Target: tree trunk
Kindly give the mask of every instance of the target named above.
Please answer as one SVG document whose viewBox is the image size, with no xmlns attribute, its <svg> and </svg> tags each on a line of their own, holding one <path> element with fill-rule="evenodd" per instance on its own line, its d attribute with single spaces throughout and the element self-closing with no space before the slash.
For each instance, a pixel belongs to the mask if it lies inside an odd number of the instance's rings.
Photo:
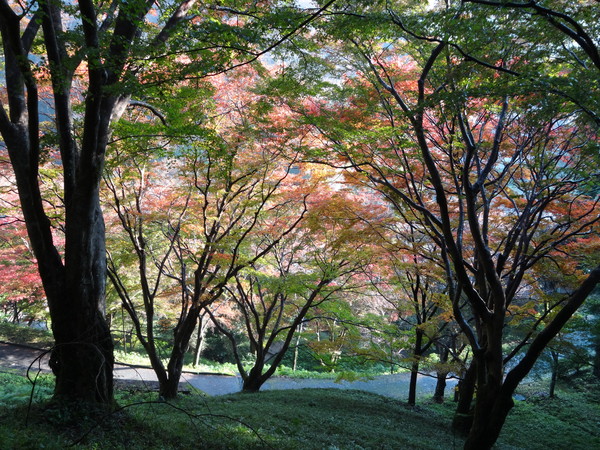
<svg viewBox="0 0 600 450">
<path fill-rule="evenodd" d="M 176 358 L 174 359 L 172 354 L 168 368 L 168 376 L 165 380 L 159 381 L 159 397 L 164 400 L 170 400 L 176 398 L 179 390 L 179 384 L 182 372 L 183 358 L 180 359 Z M 171 365 L 171 361 L 173 361 L 174 365 Z"/>
<path fill-rule="evenodd" d="M 113 403 L 113 342 L 108 328 L 100 313 L 90 315 L 82 314 L 78 311 L 71 312 L 63 309 L 60 313 L 54 313 L 52 327 L 56 343 L 51 355 L 50 365 L 56 378 L 54 395 L 57 400 L 80 401 L 103 404 L 110 407 Z M 77 326 L 72 325 L 77 322 Z"/>
<path fill-rule="evenodd" d="M 262 372 L 264 367 L 264 363 L 260 363 L 257 359 L 257 362 L 244 379 L 242 387 L 242 391 L 248 393 L 254 393 L 258 392 L 264 383 L 268 378 L 264 376 Z"/>
<path fill-rule="evenodd" d="M 463 435 L 467 435 L 473 421 L 473 414 L 472 403 L 475 391 L 476 373 L 476 362 L 473 360 L 465 372 L 462 379 L 458 382 L 457 389 L 458 402 L 453 421 L 452 426 L 454 430 Z"/>
<path fill-rule="evenodd" d="M 414 406 L 416 403 L 416 391 L 419 366 L 422 350 L 422 344 L 423 332 L 421 329 L 417 328 L 415 333 L 416 337 L 413 354 L 413 361 L 411 367 L 411 373 L 409 385 L 408 402 L 409 405 Z"/>
<path fill-rule="evenodd" d="M 5 139 L 17 182 L 20 201 L 28 233 L 38 264 L 38 268 L 48 301 L 55 344 L 50 361 L 50 365 L 56 377 L 55 396 L 58 400 L 94 402 L 109 406 L 113 404 L 113 341 L 104 315 L 105 303 L 106 263 L 104 241 L 104 225 L 99 204 L 98 186 L 86 184 L 66 203 L 65 258 L 64 263 L 54 244 L 49 221 L 45 213 L 35 171 L 31 171 L 26 155 L 36 150 L 30 148 L 26 131 L 16 128 Z"/>
<path fill-rule="evenodd" d="M 552 360 L 551 363 L 551 377 L 549 389 L 549 397 L 554 399 L 555 395 L 555 391 L 558 374 L 559 359 L 559 354 L 551 349 L 550 351 Z"/>
<path fill-rule="evenodd" d="M 596 337 L 595 342 L 595 353 L 593 365 L 593 372 L 594 376 L 600 379 L 600 337 Z"/>
<path fill-rule="evenodd" d="M 298 328 L 298 335 L 296 340 L 296 344 L 294 350 L 293 365 L 292 370 L 295 372 L 297 370 L 297 366 L 299 354 L 299 349 L 301 340 L 301 336 L 300 333 L 302 333 L 303 328 L 303 324 L 301 323 Z"/>
<path fill-rule="evenodd" d="M 433 402 L 440 404 L 444 402 L 445 391 L 446 385 L 446 378 L 449 372 L 444 372 L 438 371 L 436 375 L 437 379 L 436 385 L 433 397 Z"/>
<path fill-rule="evenodd" d="M 195 349 L 194 354 L 194 361 L 193 366 L 196 367 L 198 366 L 203 347 L 204 341 L 204 336 L 206 331 L 207 321 L 204 320 L 204 316 L 200 316 L 198 321 L 197 332 L 197 336 Z"/>
<path fill-rule="evenodd" d="M 168 379 L 159 385 L 159 395 L 165 399 L 174 399 L 177 395 L 186 353 L 201 310 L 196 305 L 189 310 L 188 315 L 181 319 L 174 331 L 174 341 L 167 369 Z"/>
<path fill-rule="evenodd" d="M 476 410 L 474 421 L 464 446 L 464 450 L 486 450 L 492 448 L 499 436 L 507 416 L 514 405 L 512 397 L 512 392 L 508 392 L 508 390 L 491 388 L 489 392 L 481 393 L 481 387 L 478 392 Z"/>
<path fill-rule="evenodd" d="M 64 293 L 62 297 L 48 297 L 55 345 L 51 359 L 51 366 L 56 376 L 55 396 L 61 399 L 90 401 L 110 405 L 113 400 L 113 342 L 105 316 L 106 259 L 103 218 L 99 203 L 98 188 L 89 193 L 83 192 L 67 208 L 66 226 L 65 271 Z"/>
<path fill-rule="evenodd" d="M 444 402 L 445 391 L 446 385 L 446 379 L 449 372 L 446 370 L 439 370 L 439 368 L 436 372 L 436 376 L 437 380 L 433 398 L 433 401 L 440 404 Z M 445 365 L 448 361 L 450 351 L 448 345 L 443 345 L 440 341 L 436 344 L 438 355 L 439 355 L 440 363 Z"/>
</svg>

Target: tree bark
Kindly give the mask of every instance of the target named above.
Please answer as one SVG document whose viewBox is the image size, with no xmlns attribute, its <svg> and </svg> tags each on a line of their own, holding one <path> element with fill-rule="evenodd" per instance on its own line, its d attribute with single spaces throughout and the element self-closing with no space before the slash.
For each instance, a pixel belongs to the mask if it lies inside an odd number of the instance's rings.
<svg viewBox="0 0 600 450">
<path fill-rule="evenodd" d="M 600 336 L 596 336 L 595 341 L 595 353 L 593 365 L 593 372 L 594 376 L 600 379 Z"/>
<path fill-rule="evenodd" d="M 159 391 L 160 396 L 165 399 L 174 399 L 177 395 L 180 381 L 185 360 L 185 355 L 189 347 L 189 343 L 196 326 L 197 321 L 200 314 L 201 308 L 194 306 L 189 311 L 187 315 L 181 318 L 177 326 L 174 331 L 174 341 L 167 369 L 167 378 L 164 382 L 160 384 Z"/>
<path fill-rule="evenodd" d="M 447 384 L 446 379 L 448 372 L 438 371 L 436 375 L 437 380 L 433 397 L 433 401 L 440 404 L 444 402 L 445 390 Z"/>
<path fill-rule="evenodd" d="M 465 372 L 463 378 L 458 382 L 457 389 L 458 402 L 453 421 L 452 426 L 454 430 L 463 435 L 467 435 L 471 427 L 473 420 L 473 412 L 472 403 L 475 391 L 476 371 L 476 365 L 473 360 Z"/>
<path fill-rule="evenodd" d="M 419 368 L 420 359 L 422 355 L 422 346 L 423 332 L 421 329 L 417 328 L 415 332 L 416 337 L 414 346 L 413 357 L 414 358 L 411 367 L 411 374 L 409 383 L 408 404 L 412 406 L 416 405 L 416 391 Z"/>
<path fill-rule="evenodd" d="M 56 343 L 51 360 L 51 366 L 57 377 L 55 395 L 62 398 L 69 397 L 108 404 L 112 403 L 113 375 L 114 358 L 113 353 L 113 342 L 105 316 L 106 256 L 104 234 L 104 224 L 99 201 L 98 186 L 91 188 L 89 194 L 84 191 L 77 193 L 78 198 L 67 206 L 65 262 L 65 296 L 58 299 L 49 299 L 53 331 Z"/>
<path fill-rule="evenodd" d="M 433 401 L 440 404 L 444 402 L 445 391 L 446 385 L 446 379 L 449 372 L 446 370 L 437 370 L 436 375 L 437 380 L 435 389 L 433 397 Z M 437 348 L 441 364 L 446 364 L 448 361 L 450 351 L 448 347 L 439 342 L 436 346 Z"/>
<path fill-rule="evenodd" d="M 243 380 L 242 391 L 248 393 L 257 393 L 268 378 L 264 376 L 263 371 L 264 367 L 264 363 L 262 361 L 265 357 L 261 357 L 262 360 L 257 362 Z"/>
<path fill-rule="evenodd" d="M 557 352 L 550 350 L 552 359 L 551 364 L 551 377 L 549 389 L 549 397 L 554 399 L 555 395 L 555 391 L 558 374 L 559 356 Z"/>
<path fill-rule="evenodd" d="M 491 389 L 482 395 L 478 390 L 478 398 L 482 397 L 477 403 L 473 424 L 470 431 L 464 446 L 464 450 L 482 450 L 491 449 L 499 436 L 507 416 L 514 405 L 512 397 L 512 393 L 505 389 Z"/>
</svg>

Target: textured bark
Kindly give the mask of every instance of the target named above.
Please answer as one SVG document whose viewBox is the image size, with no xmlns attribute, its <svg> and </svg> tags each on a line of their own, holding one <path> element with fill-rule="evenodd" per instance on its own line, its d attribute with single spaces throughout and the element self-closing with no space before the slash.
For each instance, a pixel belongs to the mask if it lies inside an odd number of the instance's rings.
<svg viewBox="0 0 600 450">
<path fill-rule="evenodd" d="M 491 449 L 499 436 L 508 414 L 514 405 L 512 398 L 512 393 L 504 389 L 491 389 L 482 395 L 482 399 L 478 400 L 473 424 L 470 431 L 464 446 L 464 450 L 482 450 Z M 478 398 L 482 394 L 478 391 Z"/>
<path fill-rule="evenodd" d="M 63 2 L 40 1 L 38 11 L 15 12 L 7 0 L 0 0 L 0 21 L 8 103 L 8 109 L 0 100 L 0 132 L 8 150 L 17 185 L 22 210 L 28 234 L 48 301 L 56 345 L 52 352 L 50 364 L 56 377 L 55 397 L 60 400 L 83 401 L 108 406 L 113 404 L 113 342 L 104 316 L 106 273 L 105 232 L 99 200 L 99 188 L 113 114 L 118 103 L 118 96 L 114 88 L 125 72 L 129 51 L 141 20 L 151 5 L 140 1 L 139 16 L 132 15 L 124 9 L 120 10 L 115 22 L 106 22 L 107 27 L 113 26 L 109 46 L 100 48 L 100 26 L 94 2 L 87 0 L 78 1 L 79 12 L 72 12 L 81 22 L 84 38 L 73 46 L 82 48 L 75 53 L 86 59 L 87 85 L 82 131 L 74 133 L 72 80 L 73 71 L 80 61 L 67 51 L 69 37 L 63 24 Z M 65 248 L 62 256 L 53 240 L 51 223 L 45 212 L 38 176 L 41 160 L 38 78 L 34 75 L 30 64 L 32 43 L 40 26 L 43 30 L 42 60 L 47 60 L 52 92 L 54 121 L 57 133 L 63 184 Z"/>
</svg>

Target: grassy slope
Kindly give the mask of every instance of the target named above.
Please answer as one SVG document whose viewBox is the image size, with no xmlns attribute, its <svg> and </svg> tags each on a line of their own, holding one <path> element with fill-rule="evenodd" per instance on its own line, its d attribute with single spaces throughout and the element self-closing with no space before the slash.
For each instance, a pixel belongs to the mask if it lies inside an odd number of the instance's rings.
<svg viewBox="0 0 600 450">
<path fill-rule="evenodd" d="M 25 326 L 20 326 L 0 321 L 0 341 L 29 345 L 40 348 L 50 348 L 54 343 L 53 337 L 49 331 L 36 329 Z"/>
<path fill-rule="evenodd" d="M 230 449 L 268 448 L 281 449 L 358 449 L 362 448 L 397 449 L 441 449 L 462 448 L 462 441 L 449 430 L 454 404 L 436 405 L 424 402 L 413 409 L 395 400 L 368 393 L 334 390 L 268 391 L 257 395 L 241 394 L 207 398 L 200 393 L 184 396 L 170 405 L 158 402 L 138 404 L 156 400 L 156 394 L 124 391 L 117 392 L 117 401 L 124 409 L 100 421 L 84 407 L 78 412 L 67 414 L 48 403 L 52 392 L 52 376 L 43 376 L 37 380 L 27 426 L 29 396 L 33 389 L 27 378 L 0 372 L 0 449 L 42 448 L 63 449 L 89 432 L 77 448 L 176 449 L 197 448 Z M 600 447 L 600 385 L 581 385 L 578 390 L 562 390 L 554 400 L 538 394 L 545 386 L 524 386 L 520 391 L 528 400 L 518 402 L 509 417 L 498 444 L 499 449 L 552 449 L 587 450 Z M 26 330 L 27 336 L 20 335 L 11 328 L 0 325 L 0 339 L 44 345 L 44 335 Z"/>
<path fill-rule="evenodd" d="M 413 408 L 394 400 L 363 392 L 331 390 L 268 391 L 258 394 L 239 394 L 217 397 L 207 397 L 201 394 L 186 395 L 171 404 L 156 402 L 156 394 L 124 391 L 117 392 L 118 402 L 124 409 L 101 420 L 95 419 L 88 409 L 69 414 L 55 408 L 48 401 L 52 391 L 52 379 L 49 375 L 38 379 L 27 426 L 26 422 L 31 385 L 25 378 L 0 372 L 0 448 L 39 448 L 62 449 L 86 435 L 76 448 L 179 449 L 195 448 L 224 449 L 272 448 L 277 449 L 449 449 L 462 447 L 462 440 L 449 430 L 454 404 L 440 405 L 425 403 Z M 582 449 L 600 448 L 600 406 L 598 389 L 594 392 L 561 392 L 557 400 L 533 396 L 530 400 L 518 402 L 506 425 L 498 445 L 498 449 Z"/>
</svg>

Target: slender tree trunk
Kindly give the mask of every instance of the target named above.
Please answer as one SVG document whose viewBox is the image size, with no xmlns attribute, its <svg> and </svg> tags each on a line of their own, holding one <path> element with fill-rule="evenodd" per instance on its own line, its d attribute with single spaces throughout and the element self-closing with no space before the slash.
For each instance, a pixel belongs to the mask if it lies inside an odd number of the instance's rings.
<svg viewBox="0 0 600 450">
<path fill-rule="evenodd" d="M 198 322 L 197 331 L 198 329 L 196 343 L 194 354 L 194 361 L 193 365 L 194 367 L 198 366 L 204 342 L 204 337 L 206 330 L 207 321 L 204 320 L 204 316 L 200 315 Z"/>
<path fill-rule="evenodd" d="M 185 359 L 185 355 L 189 347 L 189 343 L 196 326 L 200 313 L 200 308 L 195 306 L 189 309 L 188 315 L 181 319 L 174 331 L 174 341 L 167 369 L 168 378 L 159 387 L 159 393 L 162 398 L 167 399 L 172 399 L 177 396 L 179 385 Z"/>
<path fill-rule="evenodd" d="M 549 389 L 549 397 L 554 399 L 555 395 L 555 391 L 558 374 L 559 358 L 559 354 L 552 350 L 550 351 L 552 360 L 551 365 L 551 377 Z"/>
<path fill-rule="evenodd" d="M 303 327 L 302 323 L 301 323 L 298 328 L 298 335 L 296 340 L 296 344 L 294 350 L 293 366 L 292 370 L 295 372 L 297 370 L 297 366 L 299 354 L 299 349 L 301 338 L 300 334 L 302 331 Z"/>
<path fill-rule="evenodd" d="M 433 398 L 433 401 L 440 404 L 444 402 L 445 391 L 446 385 L 446 379 L 449 372 L 446 370 L 437 370 L 436 375 L 437 380 Z M 438 343 L 436 346 L 437 348 L 441 364 L 446 364 L 448 360 L 449 356 L 449 350 L 448 346 Z"/>
<path fill-rule="evenodd" d="M 594 376 L 600 379 L 600 337 L 596 337 L 595 342 L 595 353 L 593 365 L 593 372 Z"/>
<path fill-rule="evenodd" d="M 433 397 L 433 401 L 440 404 L 444 402 L 445 390 L 447 384 L 446 379 L 448 372 L 438 371 L 436 375 L 437 380 Z"/>
<path fill-rule="evenodd" d="M 413 361 L 411 367 L 411 373 L 409 385 L 408 402 L 409 405 L 414 406 L 416 403 L 416 391 L 420 360 L 422 351 L 422 347 L 423 331 L 417 327 L 415 334 L 416 336 L 413 354 Z"/>
</svg>

